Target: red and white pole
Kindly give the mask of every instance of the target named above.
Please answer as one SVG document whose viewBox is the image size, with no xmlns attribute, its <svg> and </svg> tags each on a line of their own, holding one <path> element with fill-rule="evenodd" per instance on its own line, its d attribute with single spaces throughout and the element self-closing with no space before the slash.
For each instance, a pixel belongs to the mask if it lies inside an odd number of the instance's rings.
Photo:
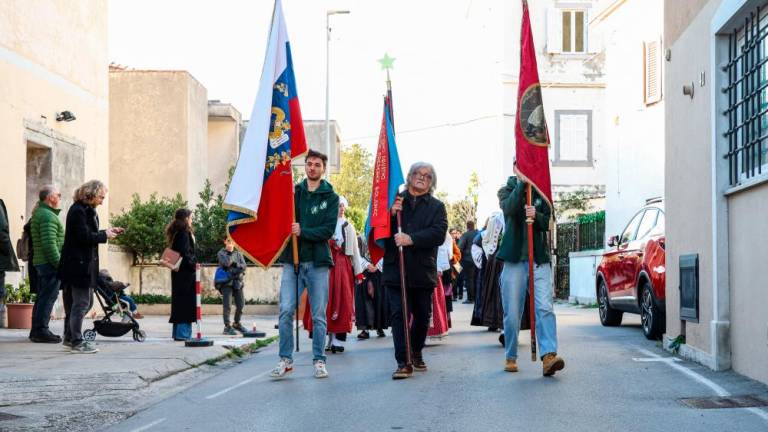
<svg viewBox="0 0 768 432">
<path fill-rule="evenodd" d="M 196 313 L 197 335 L 197 339 L 199 340 L 202 338 L 201 333 L 202 308 L 201 303 L 202 294 L 201 281 L 201 271 L 202 267 L 201 264 L 196 264 L 196 280 L 195 284 L 196 298 Z"/>
</svg>

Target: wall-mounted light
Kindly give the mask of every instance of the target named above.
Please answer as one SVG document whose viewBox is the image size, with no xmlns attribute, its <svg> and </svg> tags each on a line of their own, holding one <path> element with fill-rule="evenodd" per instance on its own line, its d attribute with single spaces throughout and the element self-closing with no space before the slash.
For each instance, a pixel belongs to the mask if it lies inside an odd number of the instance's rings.
<svg viewBox="0 0 768 432">
<path fill-rule="evenodd" d="M 694 83 L 692 82 L 689 84 L 683 85 L 683 94 L 690 97 L 692 100 L 694 96 Z"/>
<path fill-rule="evenodd" d="M 69 122 L 77 119 L 76 118 L 75 116 L 71 111 L 65 110 L 66 111 L 58 112 L 56 114 L 56 121 L 62 121 Z"/>
</svg>

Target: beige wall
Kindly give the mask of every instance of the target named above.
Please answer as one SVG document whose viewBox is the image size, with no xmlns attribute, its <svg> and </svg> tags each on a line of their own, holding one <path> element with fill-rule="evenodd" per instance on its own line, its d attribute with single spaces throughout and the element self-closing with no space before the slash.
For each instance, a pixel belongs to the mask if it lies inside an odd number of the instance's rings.
<svg viewBox="0 0 768 432">
<path fill-rule="evenodd" d="M 241 122 L 241 115 L 235 108 L 228 104 L 222 104 L 211 101 L 208 106 L 208 176 L 216 193 L 224 193 L 224 187 L 228 178 L 228 170 L 236 164 L 239 154 Z"/>
<path fill-rule="evenodd" d="M 706 6 L 708 2 L 719 3 L 719 0 L 667 0 L 664 2 L 665 14 L 665 41 L 668 47 L 674 44 L 681 35 L 685 32 L 689 25 Z"/>
<path fill-rule="evenodd" d="M 109 184 L 108 109 L 107 0 L 80 2 L 43 0 L 29 1 L 3 1 L 0 17 L 0 123 L 0 170 L 0 196 L 8 208 L 13 243 L 22 230 L 21 216 L 27 212 L 27 142 L 50 149 L 52 156 L 52 182 L 61 184 L 65 197 L 71 197 L 74 187 L 86 179 L 97 178 Z M 78 119 L 71 122 L 55 122 L 56 113 L 63 110 L 72 111 Z M 108 218 L 104 206 L 100 211 L 103 225 Z M 18 276 L 8 274 L 11 281 Z M 76 160 L 78 166 L 70 166 Z"/>
<path fill-rule="evenodd" d="M 136 192 L 144 199 L 155 192 L 160 196 L 173 196 L 179 192 L 194 207 L 207 174 L 207 91 L 189 73 L 182 71 L 114 71 L 110 72 L 110 139 L 111 149 L 110 160 L 112 200 L 110 206 L 110 213 L 117 213 L 130 206 L 131 196 Z"/>
<path fill-rule="evenodd" d="M 768 183 L 763 185 L 731 195 L 728 200 L 729 224 L 730 285 L 731 299 L 730 303 L 732 364 L 734 370 L 763 382 L 768 383 L 768 314 L 768 272 L 766 272 L 766 257 L 768 257 L 768 222 L 765 217 L 768 213 Z"/>
<path fill-rule="evenodd" d="M 718 1 L 713 1 L 669 47 L 672 52 L 671 62 L 667 62 L 665 75 L 666 119 L 665 135 L 666 145 L 665 181 L 666 211 L 666 267 L 667 271 L 666 290 L 667 324 L 666 335 L 672 339 L 685 332 L 687 345 L 710 355 L 710 322 L 712 318 L 712 264 L 711 153 L 710 149 L 711 141 L 709 83 L 703 88 L 698 85 L 698 78 L 701 71 L 709 72 L 710 64 L 708 35 L 710 22 Z M 679 255 L 699 253 L 699 281 L 700 303 L 699 323 L 688 322 L 683 331 L 679 317 Z M 693 99 L 682 94 L 682 85 L 696 80 L 695 95 Z M 671 10 L 667 1 L 665 20 L 675 22 L 680 19 L 678 9 Z M 667 42 L 672 38 L 665 34 Z M 670 31 L 667 24 L 664 31 Z"/>
</svg>

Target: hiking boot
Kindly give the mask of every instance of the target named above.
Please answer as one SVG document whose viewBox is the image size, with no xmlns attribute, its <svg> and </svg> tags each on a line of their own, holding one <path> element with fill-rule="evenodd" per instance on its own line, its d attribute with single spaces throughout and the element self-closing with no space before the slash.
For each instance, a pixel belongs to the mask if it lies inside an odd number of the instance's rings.
<svg viewBox="0 0 768 432">
<path fill-rule="evenodd" d="M 411 366 L 405 365 L 406 366 L 398 367 L 398 368 L 392 375 L 392 379 L 395 380 L 410 378 L 413 376 L 413 369 Z"/>
<path fill-rule="evenodd" d="M 358 334 L 357 338 L 362 340 L 371 338 L 370 337 L 370 335 L 368 331 L 367 330 L 363 330 Z"/>
<path fill-rule="evenodd" d="M 281 358 L 278 364 L 270 373 L 270 378 L 282 378 L 293 371 L 293 361 L 285 358 Z"/>
<path fill-rule="evenodd" d="M 236 335 L 238 334 L 233 327 L 229 326 L 226 326 L 223 331 L 223 334 L 226 335 Z"/>
<path fill-rule="evenodd" d="M 326 378 L 328 377 L 328 373 L 326 367 L 325 361 L 321 360 L 316 360 L 314 363 L 314 377 L 319 379 L 322 378 Z"/>
<path fill-rule="evenodd" d="M 558 371 L 563 369 L 565 364 L 563 359 L 557 356 L 556 353 L 548 353 L 542 358 L 543 366 L 543 376 L 552 376 Z"/>
<path fill-rule="evenodd" d="M 76 345 L 71 348 L 71 352 L 77 354 L 93 354 L 99 352 L 99 349 L 94 347 L 89 341 L 84 341 Z"/>
<path fill-rule="evenodd" d="M 505 363 L 504 371 L 508 372 L 518 372 L 518 367 L 517 363 L 515 359 L 507 359 Z"/>
<path fill-rule="evenodd" d="M 421 353 L 414 353 L 412 356 L 413 363 L 412 367 L 414 371 L 421 372 L 426 372 L 427 370 L 427 366 L 425 362 Z"/>
<path fill-rule="evenodd" d="M 59 343 L 62 341 L 61 337 L 53 333 L 49 330 L 45 329 L 44 331 L 37 332 L 33 334 L 30 334 L 29 338 L 32 342 L 39 343 Z"/>
</svg>

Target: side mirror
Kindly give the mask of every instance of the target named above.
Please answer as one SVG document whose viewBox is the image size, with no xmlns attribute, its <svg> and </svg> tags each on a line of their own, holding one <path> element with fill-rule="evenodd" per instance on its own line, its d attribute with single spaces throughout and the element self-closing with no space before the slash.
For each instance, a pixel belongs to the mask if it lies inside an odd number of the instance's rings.
<svg viewBox="0 0 768 432">
<path fill-rule="evenodd" d="M 613 235 L 615 236 L 610 236 L 607 243 L 608 247 L 615 247 L 618 245 L 619 241 L 619 239 L 617 235 Z"/>
</svg>

